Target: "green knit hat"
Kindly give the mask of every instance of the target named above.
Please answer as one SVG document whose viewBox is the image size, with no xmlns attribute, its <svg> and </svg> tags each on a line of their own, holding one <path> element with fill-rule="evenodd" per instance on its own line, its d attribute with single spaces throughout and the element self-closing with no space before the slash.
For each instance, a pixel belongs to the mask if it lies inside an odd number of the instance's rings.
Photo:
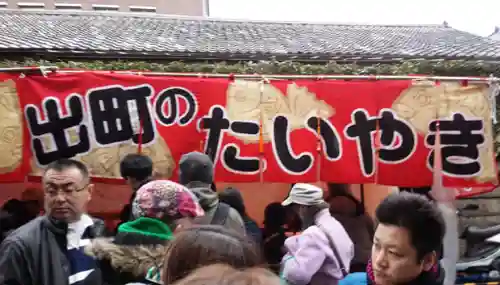
<svg viewBox="0 0 500 285">
<path fill-rule="evenodd" d="M 164 240 L 173 240 L 173 234 L 170 228 L 163 222 L 157 219 L 145 217 L 141 217 L 137 219 L 123 224 L 119 226 L 118 231 L 120 233 L 133 233 L 158 238 Z"/>
</svg>

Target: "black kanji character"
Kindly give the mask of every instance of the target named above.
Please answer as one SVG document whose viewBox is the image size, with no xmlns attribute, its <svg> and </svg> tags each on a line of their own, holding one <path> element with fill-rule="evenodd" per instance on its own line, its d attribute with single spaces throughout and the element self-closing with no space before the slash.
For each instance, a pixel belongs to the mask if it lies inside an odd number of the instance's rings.
<svg viewBox="0 0 500 285">
<path fill-rule="evenodd" d="M 155 103 L 155 109 L 157 118 L 160 123 L 166 126 L 170 126 L 176 123 L 181 126 L 187 125 L 195 118 L 197 111 L 198 106 L 195 97 L 189 90 L 179 87 L 174 87 L 163 90 L 158 96 Z M 179 99 L 183 99 L 186 103 L 187 106 L 185 111 L 182 115 L 180 109 Z M 165 106 L 168 102 L 168 115 L 165 114 Z"/>
<path fill-rule="evenodd" d="M 337 131 L 334 126 L 327 121 L 322 118 L 319 119 L 320 125 L 320 136 L 322 140 L 324 150 L 328 160 L 333 161 L 340 159 L 342 152 L 342 148 L 339 136 Z M 318 127 L 318 117 L 310 117 L 307 122 L 307 126 L 310 131 L 317 133 Z"/>
<path fill-rule="evenodd" d="M 482 119 L 466 119 L 463 114 L 455 113 L 450 120 L 437 120 L 430 123 L 429 128 L 430 132 L 426 139 L 426 144 L 430 147 L 435 146 L 437 128 L 437 122 L 439 122 L 439 127 L 442 161 L 442 171 L 450 176 L 454 176 L 461 177 L 465 176 L 469 177 L 478 174 L 481 170 L 481 165 L 479 161 L 479 146 L 485 142 L 484 131 L 484 125 Z M 434 149 L 432 149 L 428 158 L 428 167 L 432 168 L 434 164 Z"/>
<path fill-rule="evenodd" d="M 380 140 L 381 148 L 379 153 L 381 161 L 388 163 L 395 163 L 403 161 L 411 155 L 415 148 L 416 139 L 413 130 L 404 121 L 398 120 L 390 110 L 385 109 L 380 111 L 380 117 L 370 117 L 366 110 L 362 109 L 354 110 L 352 117 L 352 123 L 346 126 L 345 133 L 347 138 L 356 140 L 361 166 L 364 176 L 368 177 L 374 174 L 375 168 L 375 159 L 373 134 L 377 131 L 377 123 L 381 133 Z M 397 135 L 401 140 L 397 147 L 392 147 L 396 142 Z"/>
<path fill-rule="evenodd" d="M 273 129 L 273 138 L 272 138 L 274 153 L 277 160 L 282 169 L 292 174 L 303 174 L 311 168 L 313 163 L 313 156 L 307 153 L 303 153 L 299 155 L 294 155 L 290 145 L 289 134 L 288 121 L 285 116 L 278 116 L 274 118 Z"/>
<path fill-rule="evenodd" d="M 135 103 L 142 128 L 142 143 L 146 144 L 155 140 L 155 130 L 154 123 L 152 119 L 148 100 L 154 90 L 148 85 L 140 85 L 126 88 L 121 86 L 117 87 L 114 86 L 110 87 L 93 90 L 87 96 L 96 142 L 102 145 L 106 145 L 114 143 L 123 142 L 131 140 L 135 143 L 139 143 L 139 134 L 135 133 L 131 116 L 134 108 L 128 103 Z"/>
<path fill-rule="evenodd" d="M 374 152 L 373 133 L 376 131 L 378 118 L 374 117 L 370 117 L 366 110 L 362 109 L 357 109 L 352 115 L 352 123 L 346 126 L 345 133 L 347 138 L 356 140 L 362 172 L 367 177 L 373 175 L 374 171 Z"/>
<path fill-rule="evenodd" d="M 43 103 L 45 121 L 40 118 L 40 111 L 38 107 L 31 105 L 26 106 L 25 113 L 32 139 L 32 144 L 35 156 L 39 165 L 43 166 L 61 158 L 71 158 L 77 155 L 90 151 L 90 141 L 87 127 L 83 122 L 83 102 L 79 95 L 69 95 L 66 100 L 67 115 L 63 116 L 59 100 L 54 98 L 47 98 Z M 45 152 L 40 136 L 51 135 L 55 144 L 55 150 L 51 151 Z M 77 128 L 79 137 L 79 142 L 70 146 L 66 132 L 72 128 Z"/>
<path fill-rule="evenodd" d="M 225 147 L 223 151 L 223 165 L 229 170 L 236 173 L 250 174 L 259 171 L 259 167 L 260 163 L 259 158 L 251 157 L 240 157 L 240 151 L 239 147 L 235 144 L 230 144 Z M 259 134 L 259 126 L 256 122 L 242 121 L 236 121 L 231 123 L 230 128 L 233 133 L 240 135 L 255 135 Z"/>
<path fill-rule="evenodd" d="M 391 110 L 385 109 L 380 112 L 379 127 L 381 132 L 380 139 L 381 148 L 379 151 L 379 157 L 382 162 L 389 163 L 401 163 L 412 155 L 416 146 L 416 135 L 412 128 L 405 122 L 397 118 Z M 392 147 L 397 143 L 396 138 L 400 137 L 400 142 L 397 147 Z"/>
<path fill-rule="evenodd" d="M 223 108 L 219 106 L 215 106 L 211 108 L 209 115 L 203 117 L 199 122 L 201 130 L 207 130 L 207 135 L 205 147 L 205 152 L 212 160 L 215 163 L 218 150 L 222 141 L 223 137 L 223 133 L 229 129 L 230 125 L 230 121 L 227 119 Z"/>
</svg>

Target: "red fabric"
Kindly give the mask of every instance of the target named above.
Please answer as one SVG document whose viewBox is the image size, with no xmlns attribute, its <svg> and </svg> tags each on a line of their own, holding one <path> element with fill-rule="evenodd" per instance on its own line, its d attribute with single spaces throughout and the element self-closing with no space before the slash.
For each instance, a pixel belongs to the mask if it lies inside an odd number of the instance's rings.
<svg viewBox="0 0 500 285">
<path fill-rule="evenodd" d="M 68 74 L 60 73 L 52 74 L 47 77 L 32 75 L 22 78 L 14 77 L 22 110 L 30 104 L 41 109 L 43 100 L 49 97 L 59 100 L 62 114 L 67 113 L 64 101 L 70 94 L 80 94 L 88 114 L 86 96 L 93 90 L 119 86 L 123 88 L 135 87 L 146 84 L 152 88 L 149 108 L 157 136 L 162 137 L 168 146 L 173 158 L 177 162 L 182 154 L 200 149 L 200 141 L 207 145 L 207 132 L 200 130 L 202 119 L 208 115 L 214 107 L 219 106 L 228 112 L 230 98 L 244 96 L 248 102 L 231 111 L 234 117 L 240 113 L 275 109 L 274 117 L 268 118 L 262 128 L 271 138 L 263 142 L 257 133 L 254 141 L 245 141 L 232 130 L 223 131 L 221 139 L 215 150 L 215 182 L 257 182 L 261 181 L 287 183 L 323 181 L 327 182 L 355 184 L 368 183 L 412 187 L 432 184 L 432 171 L 427 165 L 427 158 L 431 149 L 425 142 L 426 134 L 415 131 L 416 146 L 413 152 L 405 159 L 395 163 L 386 163 L 378 158 L 382 149 L 380 142 L 381 134 L 372 132 L 374 165 L 374 174 L 365 174 L 361 171 L 360 150 L 356 139 L 348 138 L 346 134 L 347 126 L 353 122 L 353 112 L 363 108 L 371 117 L 380 115 L 382 110 L 390 110 L 395 102 L 413 82 L 407 81 L 371 80 L 367 81 L 317 80 L 272 81 L 267 86 L 266 93 L 262 94 L 257 90 L 242 89 L 231 94 L 231 85 L 242 81 L 219 78 L 142 76 L 99 72 L 83 72 Z M 167 125 L 159 123 L 154 101 L 165 91 L 174 88 L 182 88 L 194 95 L 196 102 L 195 118 L 189 123 L 182 125 L 178 117 L 173 124 Z M 288 134 L 288 149 L 292 156 L 301 156 L 312 161 L 305 171 L 294 173 L 284 168 L 279 158 L 273 140 L 273 118 L 281 114 L 288 118 L 289 123 L 302 124 Z M 318 105 L 331 110 L 331 115 L 325 118 L 328 125 L 333 127 L 340 140 L 341 156 L 335 159 L 327 158 L 324 142 L 317 133 L 326 127 L 306 128 L 303 122 L 308 118 L 316 118 L 320 112 L 315 110 Z M 24 131 L 23 164 L 11 172 L 0 174 L 0 182 L 22 181 L 30 170 L 33 156 L 31 135 L 25 121 Z M 237 146 L 236 156 L 265 160 L 265 169 L 260 168 L 255 171 L 244 173 L 229 169 L 223 159 L 230 145 Z M 448 177 L 443 177 L 443 184 L 448 187 L 485 187 L 489 190 L 496 181 L 477 180 L 473 177 Z M 185 101 L 177 100 L 177 109 L 181 115 L 187 110 Z M 389 148 L 396 148 L 403 142 L 397 135 Z M 164 104 L 164 111 L 172 106 L 172 100 Z M 177 180 L 177 171 L 173 170 L 172 180 Z M 259 107 L 259 100 L 267 102 Z M 89 122 L 89 133 L 94 130 Z M 239 100 L 233 100 L 231 104 L 237 104 Z M 98 178 L 106 182 L 110 178 Z M 260 124 L 258 117 L 253 123 Z M 318 143 L 321 153 L 317 155 Z M 42 111 L 41 120 L 46 117 Z"/>
</svg>

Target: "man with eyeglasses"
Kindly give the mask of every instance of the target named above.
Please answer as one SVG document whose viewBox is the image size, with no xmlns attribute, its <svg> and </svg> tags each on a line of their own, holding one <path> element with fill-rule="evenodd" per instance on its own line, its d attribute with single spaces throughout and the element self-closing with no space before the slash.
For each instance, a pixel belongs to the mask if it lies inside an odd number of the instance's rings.
<svg viewBox="0 0 500 285">
<path fill-rule="evenodd" d="M 83 253 L 83 246 L 90 244 L 90 239 L 104 235 L 105 231 L 104 223 L 100 220 L 94 219 L 86 214 L 87 206 L 91 198 L 94 185 L 90 183 L 89 173 L 85 165 L 78 161 L 70 159 L 61 159 L 52 163 L 46 168 L 42 178 L 42 184 L 45 196 L 45 215 L 37 218 L 16 230 L 7 237 L 0 246 L 0 285 L 73 285 L 100 284 L 101 277 L 95 261 Z"/>
</svg>

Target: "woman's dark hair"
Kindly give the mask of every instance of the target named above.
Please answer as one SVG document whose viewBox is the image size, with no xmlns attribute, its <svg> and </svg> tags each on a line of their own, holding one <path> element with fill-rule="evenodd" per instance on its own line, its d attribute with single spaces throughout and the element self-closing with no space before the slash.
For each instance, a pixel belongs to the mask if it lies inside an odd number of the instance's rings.
<svg viewBox="0 0 500 285">
<path fill-rule="evenodd" d="M 378 224 L 390 225 L 400 227 L 405 229 L 409 232 L 411 243 L 417 252 L 417 256 L 420 261 L 425 255 L 434 251 L 439 252 L 445 231 L 445 225 L 443 217 L 439 209 L 432 202 L 428 200 L 422 195 L 408 192 L 392 193 L 384 199 L 377 208 L 375 213 L 376 219 Z"/>
<path fill-rule="evenodd" d="M 282 206 L 281 203 L 275 202 L 276 203 L 271 203 L 267 205 L 264 211 L 264 220 L 263 222 L 265 231 L 277 231 L 281 229 L 286 223 L 286 211 L 285 207 Z"/>
<path fill-rule="evenodd" d="M 328 189 L 328 196 L 336 196 L 348 194 L 350 193 L 349 186 L 349 184 L 332 183 L 328 183 L 327 185 Z"/>
<path fill-rule="evenodd" d="M 200 267 L 218 263 L 229 265 L 237 269 L 241 269 L 264 266 L 265 263 L 259 248 L 254 242 L 245 236 L 220 226 L 210 225 L 200 225 L 185 230 L 179 233 L 173 241 L 171 241 L 167 248 L 164 264 L 164 273 L 163 278 L 164 284 L 171 284 L 185 277 Z"/>
<path fill-rule="evenodd" d="M 355 213 L 356 216 L 361 216 L 366 214 L 366 211 L 364 205 L 350 193 L 338 193 L 327 197 L 327 201 L 331 201 L 329 200 L 338 197 L 344 197 L 350 200 L 354 203 L 356 208 Z"/>
<path fill-rule="evenodd" d="M 240 191 L 237 189 L 232 187 L 228 187 L 221 192 L 219 193 L 219 197 L 220 201 L 230 206 L 238 212 L 243 219 L 247 216 L 243 198 Z"/>
<path fill-rule="evenodd" d="M 325 203 L 327 202 L 322 202 L 322 203 L 315 205 L 306 206 L 302 216 L 300 216 L 301 224 L 301 226 L 302 232 L 311 226 L 315 225 L 316 215 L 321 211 L 329 208 L 329 204 Z"/>
<path fill-rule="evenodd" d="M 355 205 L 356 209 L 356 216 L 360 216 L 366 214 L 366 211 L 363 204 L 357 199 L 353 196 L 349 189 L 349 184 L 327 183 L 328 189 L 328 196 L 326 200 L 328 201 L 333 198 L 338 197 L 343 197 L 347 198 L 352 201 Z"/>
</svg>

